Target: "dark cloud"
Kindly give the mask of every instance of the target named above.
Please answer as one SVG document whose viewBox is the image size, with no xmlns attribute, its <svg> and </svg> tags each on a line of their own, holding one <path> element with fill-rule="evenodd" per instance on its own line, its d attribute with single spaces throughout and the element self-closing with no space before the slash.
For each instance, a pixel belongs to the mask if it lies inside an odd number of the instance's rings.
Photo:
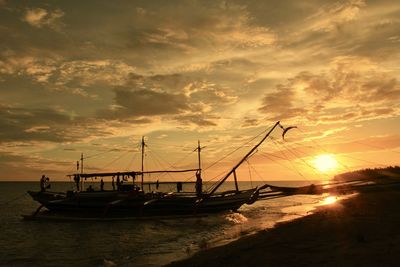
<svg viewBox="0 0 400 267">
<path fill-rule="evenodd" d="M 22 19 L 22 20 L 34 27 L 41 28 L 46 26 L 51 28 L 55 30 L 60 30 L 60 28 L 64 25 L 60 21 L 60 19 L 64 16 L 64 12 L 63 11 L 59 9 L 53 10 L 49 10 L 42 8 L 27 8 Z"/>
<path fill-rule="evenodd" d="M 141 89 L 133 90 L 118 88 L 115 91 L 115 105 L 112 109 L 106 110 L 101 110 L 99 113 L 100 116 L 104 116 L 106 118 L 121 118 L 125 119 L 131 117 L 135 118 L 142 116 L 168 115 L 181 113 L 189 109 L 188 98 L 182 94 L 172 94 L 150 90 Z"/>
<path fill-rule="evenodd" d="M 297 99 L 294 91 L 292 88 L 281 85 L 278 85 L 276 92 L 266 94 L 262 100 L 262 105 L 258 110 L 263 113 L 268 114 L 269 119 L 273 120 L 288 119 L 299 116 L 303 116 L 307 114 L 307 110 L 301 106 L 301 99 Z"/>
<path fill-rule="evenodd" d="M 75 163 L 74 161 L 63 161 L 46 158 L 35 155 L 30 154 L 30 156 L 15 153 L 0 151 L 0 170 L 2 170 L 0 175 L 1 179 L 13 181 L 20 180 L 35 179 L 39 180 L 40 176 L 44 174 L 51 177 L 51 181 L 57 180 L 61 179 L 58 177 L 65 177 L 65 172 L 60 172 L 57 168 L 65 169 L 67 167 L 71 167 L 70 171 L 74 171 Z M 55 176 L 59 179 L 54 179 Z"/>
<path fill-rule="evenodd" d="M 0 142 L 15 141 L 29 141 L 34 140 L 59 142 L 65 140 L 70 140 L 67 134 L 63 133 L 64 129 L 60 130 L 60 126 L 63 125 L 69 124 L 73 121 L 69 116 L 62 112 L 48 108 L 31 109 L 19 108 L 15 108 L 4 106 L 0 106 L 0 127 L 2 130 L 0 134 Z"/>
<path fill-rule="evenodd" d="M 196 125 L 202 127 L 208 127 L 217 126 L 217 122 L 212 121 L 218 119 L 218 117 L 207 114 L 191 114 L 189 115 L 183 115 L 175 116 L 174 119 L 179 123 L 183 125 Z"/>
<path fill-rule="evenodd" d="M 0 143 L 20 141 L 25 142 L 38 141 L 55 142 L 59 143 L 68 142 L 75 142 L 80 141 L 93 135 L 99 137 L 111 134 L 106 127 L 106 124 L 102 124 L 101 121 L 97 121 L 90 119 L 70 115 L 64 111 L 53 108 L 23 108 L 0 105 L 0 127 L 2 130 L 0 133 Z"/>
<path fill-rule="evenodd" d="M 258 119 L 248 118 L 244 118 L 244 121 L 241 127 L 249 127 L 258 126 L 260 122 L 259 121 Z"/>
</svg>

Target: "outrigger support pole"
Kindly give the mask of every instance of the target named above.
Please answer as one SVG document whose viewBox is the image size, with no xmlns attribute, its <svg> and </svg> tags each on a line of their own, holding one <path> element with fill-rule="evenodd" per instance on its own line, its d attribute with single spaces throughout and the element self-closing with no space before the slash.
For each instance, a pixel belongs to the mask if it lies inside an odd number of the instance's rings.
<svg viewBox="0 0 400 267">
<path fill-rule="evenodd" d="M 235 186 L 235 188 L 237 192 L 239 191 L 238 182 L 237 181 L 236 170 L 233 171 Z"/>
<path fill-rule="evenodd" d="M 233 168 L 224 176 L 221 180 L 212 190 L 209 194 L 210 195 L 212 195 L 227 179 L 232 173 L 234 174 L 236 190 L 238 190 L 237 183 L 237 181 L 235 173 L 236 169 L 259 147 L 266 139 L 279 124 L 280 126 L 280 121 L 277 121 L 275 124 L 268 132 L 259 143 L 252 148 Z"/>
<path fill-rule="evenodd" d="M 84 158 L 83 153 L 81 153 L 81 159 L 80 157 L 81 164 L 81 168 L 80 166 L 81 170 L 81 176 L 84 172 L 84 164 L 83 166 L 84 162 L 83 163 Z M 78 191 L 82 191 L 83 187 L 83 179 L 81 179 L 80 184 L 80 190 Z"/>
</svg>

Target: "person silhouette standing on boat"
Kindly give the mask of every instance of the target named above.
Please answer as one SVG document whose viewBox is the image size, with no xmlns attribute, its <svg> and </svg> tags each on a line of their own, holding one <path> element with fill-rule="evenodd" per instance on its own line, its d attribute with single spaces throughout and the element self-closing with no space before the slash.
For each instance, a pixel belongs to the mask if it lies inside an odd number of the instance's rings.
<svg viewBox="0 0 400 267">
<path fill-rule="evenodd" d="M 42 192 L 44 192 L 46 188 L 45 186 L 46 180 L 46 176 L 44 175 L 43 174 L 40 180 L 40 187 Z"/>
<path fill-rule="evenodd" d="M 74 180 L 76 184 L 77 191 L 80 191 L 80 176 L 77 174 L 74 175 Z"/>
<path fill-rule="evenodd" d="M 104 182 L 102 178 L 100 182 L 100 187 L 101 191 L 104 191 Z"/>
<path fill-rule="evenodd" d="M 114 176 L 112 176 L 112 188 L 114 192 L 115 190 L 115 185 Z"/>
<path fill-rule="evenodd" d="M 177 182 L 177 186 L 176 184 L 177 188 L 177 191 L 178 193 L 182 191 L 183 188 L 182 183 L 183 182 Z"/>
<path fill-rule="evenodd" d="M 44 175 L 43 174 L 40 180 L 40 184 L 41 192 L 43 192 L 47 189 L 50 188 L 49 177 L 47 177 Z"/>
<path fill-rule="evenodd" d="M 120 187 L 121 183 L 120 178 L 118 173 L 117 176 L 117 181 L 116 179 L 117 190 L 120 191 Z"/>
<path fill-rule="evenodd" d="M 198 197 L 202 196 L 202 180 L 200 171 L 197 171 L 196 174 L 196 185 L 195 183 L 196 194 Z"/>
</svg>

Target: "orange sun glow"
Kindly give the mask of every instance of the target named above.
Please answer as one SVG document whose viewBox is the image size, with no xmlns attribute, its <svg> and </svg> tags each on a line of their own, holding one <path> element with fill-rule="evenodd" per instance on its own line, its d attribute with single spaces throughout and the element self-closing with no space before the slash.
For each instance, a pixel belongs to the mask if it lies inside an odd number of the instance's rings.
<svg viewBox="0 0 400 267">
<path fill-rule="evenodd" d="M 332 171 L 336 169 L 338 165 L 338 163 L 334 155 L 330 154 L 323 154 L 316 156 L 312 161 L 315 168 L 321 172 L 327 172 Z"/>
</svg>

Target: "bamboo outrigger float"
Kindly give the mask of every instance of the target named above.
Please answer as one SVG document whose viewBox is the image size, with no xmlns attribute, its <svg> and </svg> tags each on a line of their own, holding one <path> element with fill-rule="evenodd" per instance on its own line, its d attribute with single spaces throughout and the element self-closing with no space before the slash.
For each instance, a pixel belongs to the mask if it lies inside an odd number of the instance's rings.
<svg viewBox="0 0 400 267">
<path fill-rule="evenodd" d="M 83 173 L 83 154 L 81 158 L 81 172 L 69 175 L 69 177 L 73 177 L 77 185 L 77 190 L 64 192 L 28 191 L 34 200 L 42 204 L 33 215 L 25 216 L 26 219 L 33 219 L 37 217 L 43 207 L 53 214 L 91 218 L 117 218 L 151 216 L 180 215 L 192 215 L 212 213 L 230 210 L 236 211 L 244 204 L 253 204 L 259 196 L 259 187 L 246 190 L 240 190 L 238 185 L 236 172 L 237 168 L 253 154 L 257 149 L 278 126 L 285 130 L 278 121 L 252 149 L 208 192 L 203 192 L 201 184 L 200 141 L 197 148 L 199 164 L 198 168 L 182 170 L 143 171 L 143 159 L 145 143 L 142 137 L 142 171 L 95 173 Z M 185 193 L 179 192 L 145 192 L 143 187 L 147 184 L 143 179 L 143 175 L 151 173 L 165 173 L 168 172 L 172 173 L 181 172 L 196 172 L 196 182 L 188 182 L 196 185 L 196 192 Z M 117 177 L 118 190 L 86 191 L 82 190 L 82 180 L 92 177 Z M 232 174 L 236 189 L 227 191 L 217 191 L 221 186 Z M 128 177 L 132 179 L 132 183 L 119 184 L 119 179 Z M 139 187 L 136 177 L 141 177 Z"/>
</svg>

